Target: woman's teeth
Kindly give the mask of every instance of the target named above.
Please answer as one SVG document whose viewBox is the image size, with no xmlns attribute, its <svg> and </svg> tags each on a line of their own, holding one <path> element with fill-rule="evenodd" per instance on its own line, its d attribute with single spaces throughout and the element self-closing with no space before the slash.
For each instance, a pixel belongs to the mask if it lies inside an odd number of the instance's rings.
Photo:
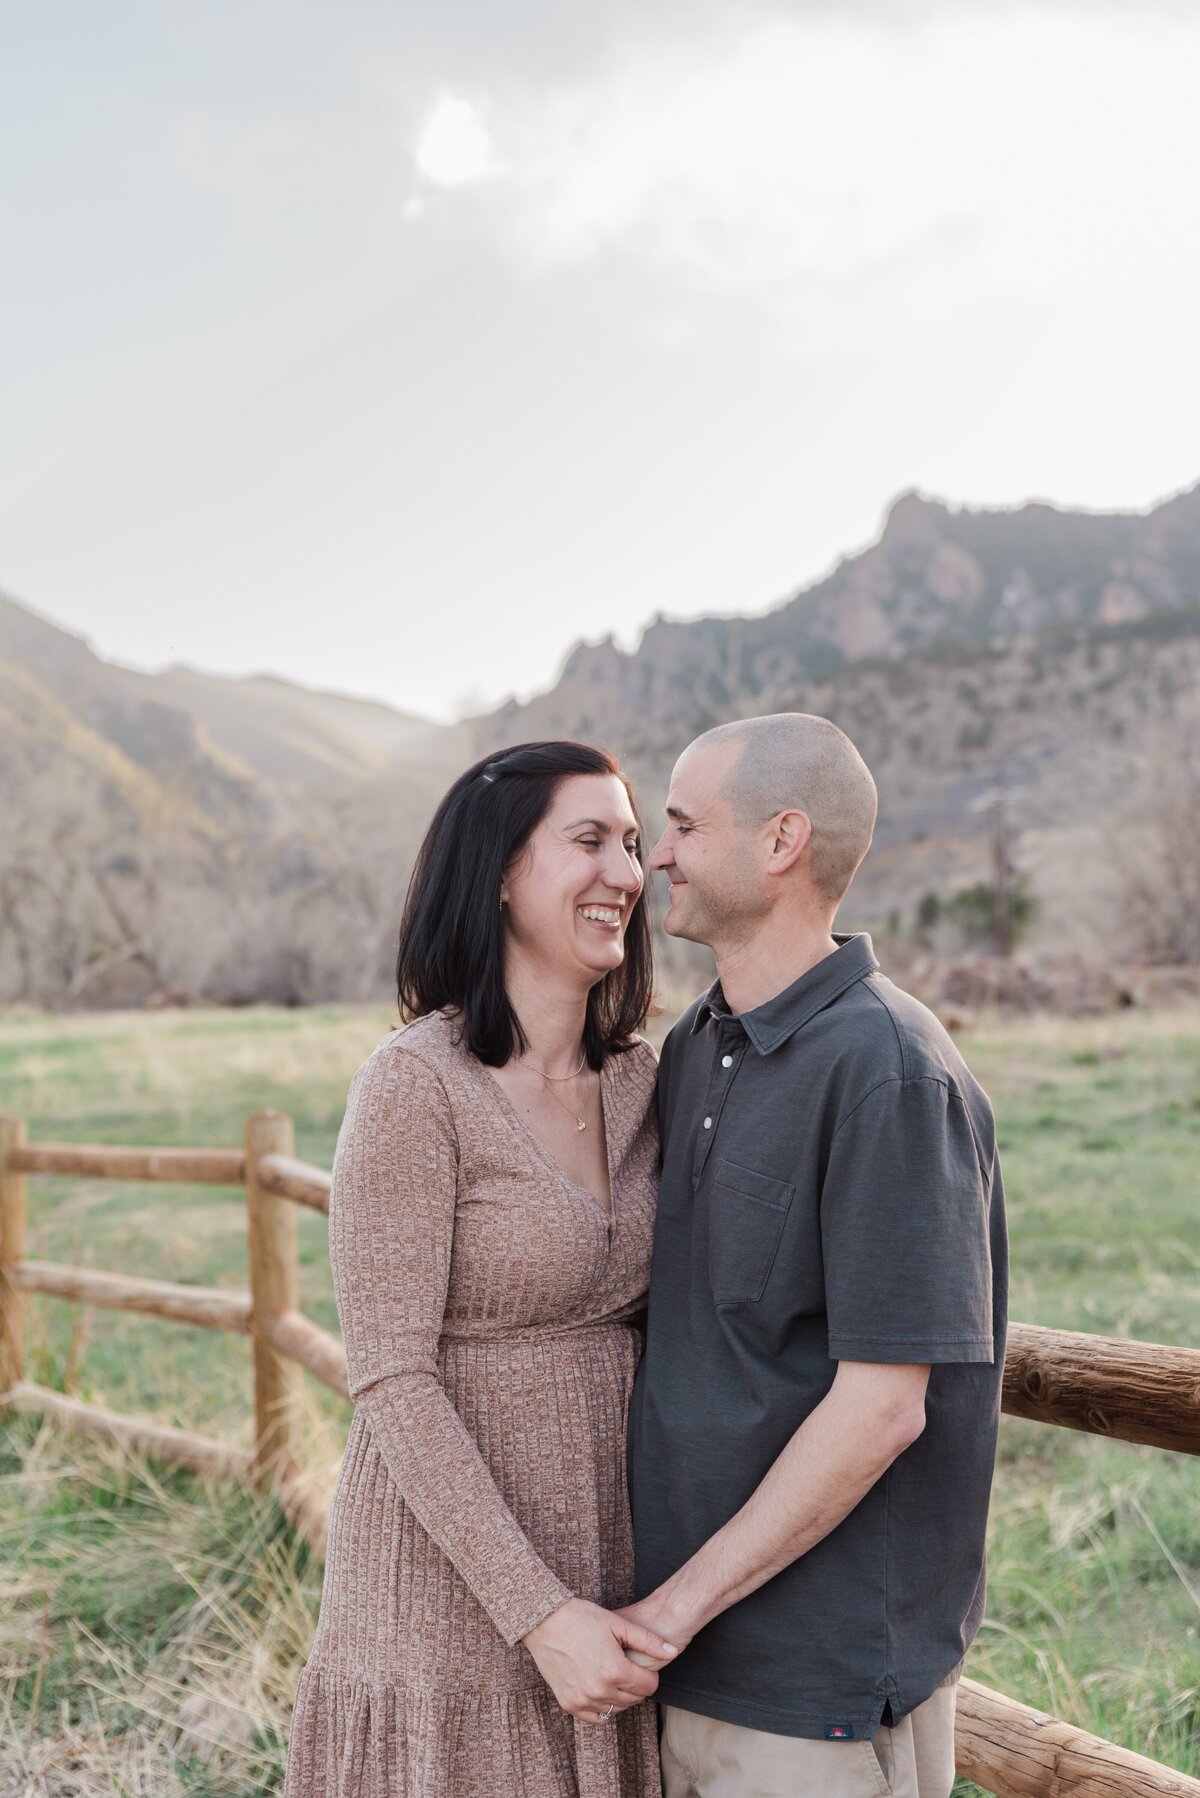
<svg viewBox="0 0 1200 1798">
<path fill-rule="evenodd" d="M 611 926 L 616 926 L 620 924 L 621 914 L 619 910 L 614 908 L 592 907 L 579 907 L 579 911 L 586 919 Z"/>
</svg>

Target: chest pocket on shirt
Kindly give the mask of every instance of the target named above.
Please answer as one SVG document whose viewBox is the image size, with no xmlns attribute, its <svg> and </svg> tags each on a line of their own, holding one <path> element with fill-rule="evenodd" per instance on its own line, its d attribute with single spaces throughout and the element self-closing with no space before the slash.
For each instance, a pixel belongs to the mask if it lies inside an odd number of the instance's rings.
<svg viewBox="0 0 1200 1798">
<path fill-rule="evenodd" d="M 724 1159 L 719 1162 L 709 1200 L 709 1273 L 713 1296 L 718 1305 L 753 1303 L 762 1298 L 773 1265 L 796 1186 Z"/>
</svg>

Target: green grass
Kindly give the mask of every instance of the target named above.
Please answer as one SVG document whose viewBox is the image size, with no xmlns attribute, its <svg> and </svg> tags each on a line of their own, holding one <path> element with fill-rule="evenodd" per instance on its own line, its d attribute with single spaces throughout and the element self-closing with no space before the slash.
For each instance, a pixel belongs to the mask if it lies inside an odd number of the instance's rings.
<svg viewBox="0 0 1200 1798">
<path fill-rule="evenodd" d="M 321 1577 L 268 1500 L 157 1468 L 18 1417 L 0 1427 L 0 1792 L 240 1797 L 279 1790 L 292 1696 L 316 1618 Z M 1200 1165 L 1200 1013 L 1178 1012 L 1067 1022 L 1049 1019 L 982 1025 L 962 1045 L 997 1107 L 1012 1239 L 1012 1317 L 1046 1325 L 1174 1343 L 1196 1342 L 1200 1303 L 1196 1168 Z M 1200 1461 L 1005 1418 L 993 1501 L 989 1614 L 967 1665 L 972 1676 L 1130 1747 L 1200 1775 Z M 388 1029 L 384 1009 L 327 1008 L 56 1017 L 0 1013 L 0 1109 L 26 1118 L 31 1139 L 238 1146 L 251 1112 L 273 1105 L 294 1117 L 298 1155 L 329 1166 L 351 1072 Z M 249 1444 L 250 1364 L 245 1339 L 39 1299 L 29 1305 L 27 1377 L 112 1406 Z M 245 1285 L 245 1212 L 239 1194 L 218 1188 L 30 1178 L 30 1255 L 205 1284 Z M 301 1289 L 307 1313 L 335 1329 L 323 1219 L 300 1211 Z M 311 1461 L 320 1478 L 332 1481 L 349 1408 L 311 1383 L 305 1388 Z M 225 1730 L 219 1747 L 198 1739 Z"/>
</svg>

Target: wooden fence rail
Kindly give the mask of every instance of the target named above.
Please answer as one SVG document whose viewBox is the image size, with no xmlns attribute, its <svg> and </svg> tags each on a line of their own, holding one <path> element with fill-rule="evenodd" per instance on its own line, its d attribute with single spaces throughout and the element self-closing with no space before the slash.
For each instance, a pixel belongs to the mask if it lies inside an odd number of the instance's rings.
<svg viewBox="0 0 1200 1798">
<path fill-rule="evenodd" d="M 21 1291 L 38 1293 L 107 1308 L 127 1310 L 210 1328 L 250 1333 L 252 1325 L 252 1298 L 250 1292 L 224 1288 L 207 1288 L 100 1271 L 29 1259 L 14 1263 L 8 1271 L 12 1284 Z"/>
<path fill-rule="evenodd" d="M 27 1145 L 23 1139 L 9 1151 L 8 1168 L 13 1173 L 55 1174 L 80 1177 L 194 1184 L 241 1185 L 245 1177 L 245 1158 L 242 1151 L 44 1143 Z"/>
<path fill-rule="evenodd" d="M 282 1154 L 267 1154 L 260 1160 L 258 1171 L 260 1185 L 265 1189 L 328 1215 L 331 1177 L 328 1172 Z"/>
<path fill-rule="evenodd" d="M 1014 1323 L 1009 1328 L 1003 1387 L 1003 1409 L 1010 1414 L 1139 1444 L 1200 1454 L 1200 1350 L 1103 1337 Z"/>
<path fill-rule="evenodd" d="M 0 1406 L 36 1410 L 59 1426 L 173 1463 L 271 1490 L 302 1537 L 323 1558 L 328 1524 L 327 1504 L 302 1470 L 297 1398 L 302 1369 L 347 1399 L 346 1358 L 342 1342 L 301 1314 L 294 1204 L 329 1214 L 330 1174 L 295 1158 L 291 1119 L 265 1110 L 247 1120 L 243 1150 L 27 1143 L 24 1121 L 0 1116 Z M 24 1305 L 30 1293 L 246 1334 L 252 1341 L 255 1438 L 250 1450 L 75 1400 L 24 1379 Z M 242 1186 L 247 1205 L 249 1289 L 207 1288 L 62 1265 L 26 1257 L 26 1178 L 28 1174 Z M 1008 1414 L 1139 1444 L 1200 1455 L 1200 1350 L 1079 1334 L 1015 1322 L 1009 1324 L 1002 1404 Z M 1200 1798 L 1200 1780 L 1119 1747 L 964 1677 L 958 1690 L 955 1757 L 960 1772 L 1000 1798 Z"/>
<path fill-rule="evenodd" d="M 1198 1798 L 1200 1780 L 1047 1715 L 964 1676 L 960 1681 L 956 1709 L 955 1743 L 957 1771 L 1000 1798 L 1142 1798 Z"/>
</svg>

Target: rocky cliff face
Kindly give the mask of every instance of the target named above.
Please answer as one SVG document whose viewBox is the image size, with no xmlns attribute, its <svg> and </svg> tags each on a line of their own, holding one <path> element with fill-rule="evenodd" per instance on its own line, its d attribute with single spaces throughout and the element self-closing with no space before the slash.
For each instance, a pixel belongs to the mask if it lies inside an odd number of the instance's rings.
<svg viewBox="0 0 1200 1798">
<path fill-rule="evenodd" d="M 701 729 L 726 717 L 794 705 L 796 696 L 865 660 L 900 661 L 952 645 L 1001 647 L 1040 637 L 1060 641 L 1064 631 L 1136 624 L 1162 612 L 1189 610 L 1200 604 L 1200 485 L 1146 514 L 1078 515 L 1035 504 L 1008 512 L 954 510 L 940 502 L 905 493 L 890 508 L 878 543 L 840 564 L 828 577 L 761 616 L 652 622 L 635 653 L 623 653 L 609 639 L 571 651 L 555 689 L 525 706 L 509 705 L 478 725 L 483 736 L 572 721 L 578 731 L 604 724 L 632 748 L 639 740 L 640 722 L 652 715 L 657 736 L 674 720 Z"/>
<path fill-rule="evenodd" d="M 625 654 L 610 641 L 575 648 L 552 691 L 472 722 L 480 749 L 529 738 L 570 735 L 606 742 L 620 753 L 637 780 L 648 822 L 655 829 L 674 756 L 698 732 L 732 717 L 795 709 L 829 715 L 855 739 L 876 775 L 882 802 L 876 845 L 847 901 L 851 921 L 877 922 L 893 910 L 909 916 L 919 897 L 989 875 L 995 793 L 1006 792 L 1014 855 L 1039 890 L 1043 939 L 1068 935 L 1096 948 L 1110 929 L 1112 843 L 1103 839 L 1111 808 L 1152 776 L 1154 758 L 1170 757 L 1170 732 L 1200 728 L 1200 490 L 1198 486 L 1145 514 L 1080 515 L 1037 504 L 1006 512 L 957 510 L 910 492 L 892 505 L 877 544 L 840 564 L 828 577 L 758 617 L 652 622 L 635 652 Z"/>
</svg>

